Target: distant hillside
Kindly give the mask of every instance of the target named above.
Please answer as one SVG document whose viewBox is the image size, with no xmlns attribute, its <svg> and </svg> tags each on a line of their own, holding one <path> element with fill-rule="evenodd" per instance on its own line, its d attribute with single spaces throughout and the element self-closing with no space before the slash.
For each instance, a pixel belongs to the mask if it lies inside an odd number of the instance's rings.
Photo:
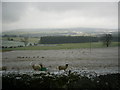
<svg viewBox="0 0 120 90">
<path fill-rule="evenodd" d="M 110 29 L 95 28 L 65 28 L 57 29 L 59 28 L 48 29 L 44 29 L 39 28 L 35 29 L 21 29 L 6 31 L 4 32 L 3 30 L 2 35 L 17 35 L 26 36 L 35 37 L 50 36 L 76 36 L 87 35 L 91 34 L 96 35 L 101 34 L 107 32 L 116 31 L 114 32 L 118 31 L 113 29 L 111 30 L 112 29 L 108 30 Z"/>
</svg>

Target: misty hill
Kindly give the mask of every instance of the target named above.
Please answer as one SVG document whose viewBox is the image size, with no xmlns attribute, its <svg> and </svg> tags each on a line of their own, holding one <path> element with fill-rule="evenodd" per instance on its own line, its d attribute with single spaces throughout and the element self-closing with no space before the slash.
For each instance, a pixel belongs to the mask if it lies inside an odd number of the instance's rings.
<svg viewBox="0 0 120 90">
<path fill-rule="evenodd" d="M 118 31 L 114 29 L 110 29 L 96 28 L 55 28 L 51 29 L 50 27 L 50 29 L 44 28 L 37 28 L 35 29 L 19 29 L 7 31 L 3 31 L 2 34 L 3 35 L 17 35 L 26 36 L 35 37 L 50 36 L 76 36 L 87 35 L 92 34 L 96 35 L 108 32 L 114 32 L 112 31 L 116 32 Z"/>
</svg>

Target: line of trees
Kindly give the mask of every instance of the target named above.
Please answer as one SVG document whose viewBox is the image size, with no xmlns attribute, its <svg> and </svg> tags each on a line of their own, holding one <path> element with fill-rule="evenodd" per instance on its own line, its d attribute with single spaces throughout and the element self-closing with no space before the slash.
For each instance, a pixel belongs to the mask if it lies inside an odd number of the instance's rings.
<svg viewBox="0 0 120 90">
<path fill-rule="evenodd" d="M 92 42 L 98 42 L 99 41 L 98 37 L 86 36 L 43 36 L 45 37 L 41 37 L 40 42 L 42 44 L 56 44 L 69 43 L 79 43 Z"/>
</svg>

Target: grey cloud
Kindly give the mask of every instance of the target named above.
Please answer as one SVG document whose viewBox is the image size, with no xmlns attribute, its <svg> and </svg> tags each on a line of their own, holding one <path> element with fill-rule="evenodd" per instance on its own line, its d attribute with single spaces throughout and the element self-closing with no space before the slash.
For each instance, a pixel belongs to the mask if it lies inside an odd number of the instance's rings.
<svg viewBox="0 0 120 90">
<path fill-rule="evenodd" d="M 109 2 L 100 2 L 102 3 L 96 2 L 43 2 L 45 3 L 41 2 L 10 2 L 12 3 L 3 2 L 2 8 L 3 12 L 3 18 L 4 26 L 6 29 L 21 28 L 38 28 L 55 27 L 60 28 L 58 27 L 63 27 L 63 28 L 67 26 L 70 27 L 70 26 L 73 27 L 95 27 L 99 28 L 102 27 L 109 28 L 110 26 L 114 28 L 117 24 L 117 11 L 118 13 L 117 6 L 118 5 L 117 3 Z M 14 22 L 16 23 L 12 24 L 10 24 Z M 17 27 L 14 27 L 15 26 Z"/>
<path fill-rule="evenodd" d="M 109 2 L 65 2 L 67 3 L 63 2 L 57 2 L 43 3 L 39 2 L 39 3 L 34 2 L 36 3 L 31 3 L 32 6 L 35 7 L 41 11 L 46 11 L 50 12 L 52 11 L 60 13 L 63 12 L 63 13 L 67 11 L 73 11 L 71 10 L 76 11 L 78 12 L 83 14 L 81 15 L 92 16 L 104 17 L 102 16 L 106 17 L 104 16 L 109 17 L 114 16 L 115 13 L 116 15 L 117 9 L 117 3 Z"/>
<path fill-rule="evenodd" d="M 0 1 L 0 24 L 2 20 L 2 3 Z"/>
<path fill-rule="evenodd" d="M 75 11 L 77 12 L 79 16 L 94 17 L 115 17 L 117 10 L 114 10 L 118 8 L 116 7 L 113 8 L 114 5 L 115 7 L 117 3 L 105 2 L 100 3 L 98 2 L 3 2 L 2 7 L 2 14 L 3 22 L 14 22 L 19 20 L 24 14 L 28 7 L 32 7 L 37 9 L 41 11 L 49 12 L 64 13 L 70 11 Z"/>
<path fill-rule="evenodd" d="M 21 18 L 25 11 L 27 3 L 26 5 L 26 3 L 18 2 L 3 2 L 2 5 L 2 18 L 3 20 L 2 21 L 6 23 L 14 22 L 19 20 Z"/>
<path fill-rule="evenodd" d="M 31 6 L 35 7 L 40 10 L 43 11 L 59 11 L 57 12 L 63 11 L 75 9 L 78 9 L 80 5 L 79 3 L 75 3 L 67 2 L 68 3 L 62 2 L 46 2 L 48 3 L 44 2 L 38 2 L 40 3 L 33 2 L 35 3 L 31 3 Z"/>
</svg>

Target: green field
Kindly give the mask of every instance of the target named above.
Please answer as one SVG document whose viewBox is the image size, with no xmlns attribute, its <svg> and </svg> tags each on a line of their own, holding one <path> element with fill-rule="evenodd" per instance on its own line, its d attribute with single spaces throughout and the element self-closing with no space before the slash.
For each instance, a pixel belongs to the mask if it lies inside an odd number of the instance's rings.
<svg viewBox="0 0 120 90">
<path fill-rule="evenodd" d="M 53 50 L 66 49 L 74 49 L 87 48 L 103 48 L 107 46 L 104 46 L 102 42 L 96 42 L 92 43 L 91 44 L 89 43 L 76 43 L 62 44 L 50 44 L 50 47 L 49 45 L 49 44 L 48 44 L 44 46 L 45 45 L 41 46 L 28 46 L 24 47 L 12 48 L 8 48 L 2 49 L 2 51 L 6 51 L 19 50 Z M 112 42 L 110 46 L 111 47 L 118 46 L 118 43 L 120 46 L 120 43 L 116 42 Z"/>
<path fill-rule="evenodd" d="M 28 41 L 30 42 L 28 43 L 38 43 L 40 39 L 41 38 L 35 37 L 29 37 Z M 21 39 L 23 39 L 23 37 L 9 37 L 9 38 L 15 40 L 13 41 L 21 42 Z M 7 41 L 8 40 L 8 37 L 2 37 L 4 38 L 0 38 L 1 39 L 4 41 Z"/>
</svg>

